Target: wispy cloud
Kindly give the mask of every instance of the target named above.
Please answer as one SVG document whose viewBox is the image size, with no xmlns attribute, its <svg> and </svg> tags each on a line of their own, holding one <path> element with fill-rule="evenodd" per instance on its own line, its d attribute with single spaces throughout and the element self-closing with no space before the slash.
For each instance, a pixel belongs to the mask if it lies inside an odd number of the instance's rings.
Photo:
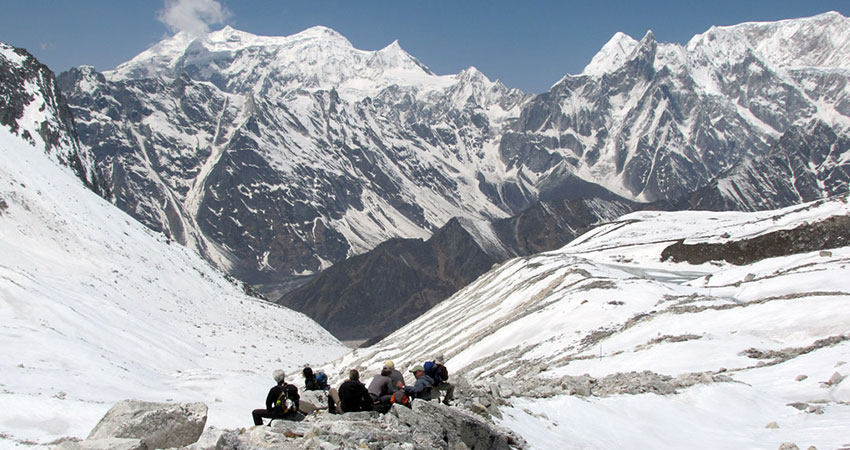
<svg viewBox="0 0 850 450">
<path fill-rule="evenodd" d="M 226 21 L 231 15 L 230 11 L 217 0 L 165 0 L 164 9 L 158 12 L 158 19 L 174 33 L 183 31 L 194 34 L 208 33 L 210 25 Z"/>
</svg>

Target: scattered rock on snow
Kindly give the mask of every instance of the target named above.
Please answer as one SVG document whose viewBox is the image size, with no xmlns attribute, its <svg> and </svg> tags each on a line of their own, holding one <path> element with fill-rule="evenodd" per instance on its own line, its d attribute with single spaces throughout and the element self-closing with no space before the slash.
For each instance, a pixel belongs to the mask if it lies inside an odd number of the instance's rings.
<svg viewBox="0 0 850 450">
<path fill-rule="evenodd" d="M 830 378 L 827 384 L 830 386 L 834 386 L 840 384 L 843 380 L 845 377 L 840 374 L 839 372 L 835 372 Z"/>
<path fill-rule="evenodd" d="M 779 450 L 799 450 L 799 448 L 796 444 L 789 442 L 784 442 L 786 443 L 782 443 L 779 447 Z"/>
<path fill-rule="evenodd" d="M 770 429 L 778 429 L 779 427 L 780 426 L 776 423 L 778 422 L 769 422 L 765 427 L 765 428 Z"/>
<path fill-rule="evenodd" d="M 803 374 L 796 376 L 796 381 L 800 382 L 808 378 L 808 376 Z"/>
</svg>

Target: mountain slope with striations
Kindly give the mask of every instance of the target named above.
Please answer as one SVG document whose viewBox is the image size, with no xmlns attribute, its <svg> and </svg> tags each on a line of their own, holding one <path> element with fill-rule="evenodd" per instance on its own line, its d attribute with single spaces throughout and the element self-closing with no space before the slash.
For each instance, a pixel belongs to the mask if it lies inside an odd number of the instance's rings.
<svg viewBox="0 0 850 450">
<path fill-rule="evenodd" d="M 536 449 L 584 448 L 778 448 L 786 441 L 803 448 L 841 448 L 846 441 L 846 424 L 850 417 L 850 292 L 845 281 L 850 273 L 850 197 L 846 195 L 782 209 L 759 212 L 635 212 L 589 231 L 559 250 L 510 260 L 494 268 L 445 301 L 373 346 L 355 350 L 333 364 L 339 374 L 351 367 L 364 367 L 364 376 L 373 375 L 388 358 L 402 371 L 443 354 L 452 381 L 468 392 L 488 392 L 474 399 L 503 425 L 521 434 Z"/>
</svg>

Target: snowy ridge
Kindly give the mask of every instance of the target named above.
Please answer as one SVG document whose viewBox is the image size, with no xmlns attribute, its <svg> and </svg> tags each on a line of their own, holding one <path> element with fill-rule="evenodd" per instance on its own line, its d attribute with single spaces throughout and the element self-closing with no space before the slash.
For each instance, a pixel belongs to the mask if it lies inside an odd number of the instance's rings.
<svg viewBox="0 0 850 450">
<path fill-rule="evenodd" d="M 160 76 L 174 77 L 184 71 L 192 73 L 193 78 L 212 81 L 224 89 L 235 92 L 252 91 L 259 94 L 279 96 L 293 89 L 335 89 L 348 100 L 357 100 L 370 96 L 391 85 L 408 86 L 428 91 L 447 87 L 454 82 L 455 76 L 437 76 L 421 63 L 402 49 L 397 41 L 380 50 L 366 51 L 355 49 L 347 39 L 332 29 L 319 25 L 290 36 L 280 37 L 258 36 L 228 27 L 195 38 L 180 32 L 105 74 L 112 82 L 132 79 L 153 78 Z"/>
<path fill-rule="evenodd" d="M 0 339 L 4 344 L 0 350 L 0 402 L 5 406 L 0 413 L 0 448 L 22 442 L 47 443 L 64 436 L 84 437 L 116 400 L 130 398 L 154 401 L 204 401 L 210 408 L 208 424 L 232 428 L 248 424 L 250 410 L 261 405 L 272 382 L 271 371 L 281 367 L 293 374 L 305 363 L 319 364 L 342 354 L 346 349 L 321 327 L 303 315 L 244 294 L 243 286 L 213 269 L 191 251 L 147 229 L 87 189 L 71 173 L 4 128 L 0 130 L 0 151 L 4 162 L 0 169 Z"/>
<path fill-rule="evenodd" d="M 850 375 L 850 312 L 847 282 L 850 247 L 770 258 L 739 267 L 718 260 L 699 265 L 661 261 L 662 250 L 684 238 L 686 244 L 734 242 L 836 217 L 848 220 L 850 209 L 847 196 L 760 213 L 638 212 L 593 230 L 558 251 L 507 261 L 376 345 L 349 353 L 336 364 L 337 368 L 358 367 L 373 371 L 388 357 L 403 369 L 443 353 L 455 381 L 462 377 L 479 386 L 497 385 L 510 398 L 500 423 L 520 432 L 536 448 L 777 448 L 781 442 L 795 442 L 801 447 L 835 448 L 845 443 L 844 424 L 850 417 L 850 386 L 839 377 Z M 651 385 L 607 393 L 603 378 L 613 376 L 639 384 L 632 371 L 646 371 L 673 383 L 700 379 L 663 396 Z M 570 390 L 588 376 L 600 381 L 583 391 Z M 764 428 L 770 421 L 779 423 L 778 431 Z M 726 420 L 731 407 L 736 411 L 736 421 Z M 785 405 L 803 403 L 802 410 Z"/>
</svg>

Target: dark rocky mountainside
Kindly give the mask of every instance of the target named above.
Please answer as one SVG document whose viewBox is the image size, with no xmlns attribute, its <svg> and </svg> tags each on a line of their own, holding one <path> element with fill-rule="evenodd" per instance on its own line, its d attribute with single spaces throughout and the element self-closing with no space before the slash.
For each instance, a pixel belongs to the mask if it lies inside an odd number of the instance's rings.
<svg viewBox="0 0 850 450">
<path fill-rule="evenodd" d="M 610 220 L 643 206 L 615 196 L 576 178 L 570 192 L 584 194 L 537 203 L 517 216 L 488 223 L 477 223 L 462 219 L 452 219 L 426 241 L 418 239 L 394 239 L 383 243 L 371 251 L 336 264 L 300 287 L 285 294 L 276 302 L 309 315 L 339 339 L 352 340 L 382 337 L 406 324 L 488 271 L 493 265 L 515 256 L 528 255 L 561 247 L 600 221 Z M 595 190 L 601 195 L 589 195 Z"/>
<path fill-rule="evenodd" d="M 688 195 L 676 205 L 676 209 L 687 209 L 725 211 L 730 210 L 753 211 L 773 209 L 844 193 L 850 189 L 850 159 L 843 157 L 850 149 L 850 137 L 821 121 L 814 121 L 806 126 L 792 126 L 765 155 L 751 158 L 722 175 L 708 185 Z"/>
</svg>

